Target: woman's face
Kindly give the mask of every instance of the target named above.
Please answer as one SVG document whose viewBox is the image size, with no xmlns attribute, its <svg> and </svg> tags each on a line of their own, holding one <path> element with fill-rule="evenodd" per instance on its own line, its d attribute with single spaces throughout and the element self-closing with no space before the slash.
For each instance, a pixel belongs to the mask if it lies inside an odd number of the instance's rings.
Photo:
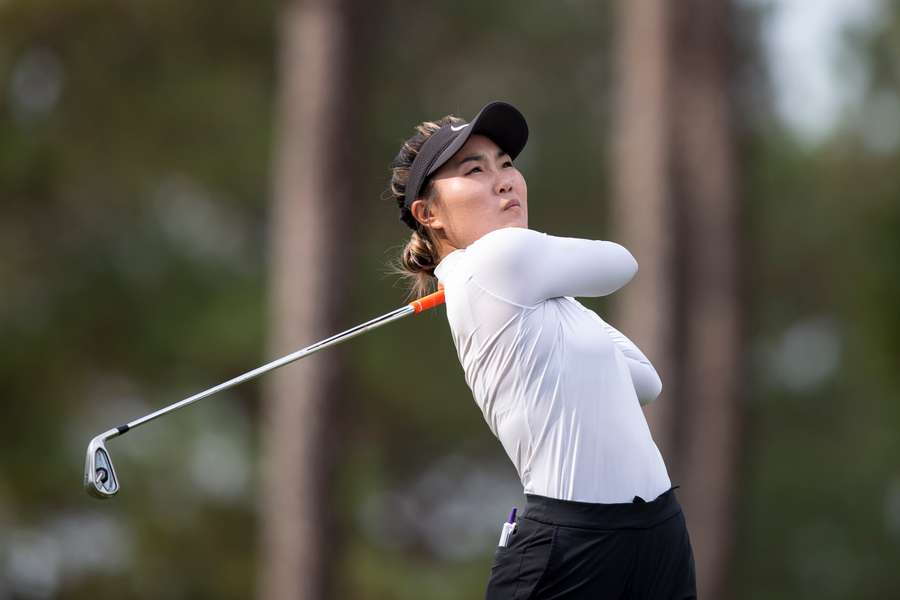
<svg viewBox="0 0 900 600">
<path fill-rule="evenodd" d="M 424 202 L 417 200 L 411 207 L 416 218 L 431 228 L 442 248 L 441 256 L 455 249 L 465 248 L 488 232 L 505 227 L 527 227 L 527 186 L 523 176 L 513 165 L 509 156 L 487 137 L 475 134 L 470 137 L 462 148 L 432 176 L 436 196 L 431 202 L 430 210 L 426 214 Z"/>
</svg>

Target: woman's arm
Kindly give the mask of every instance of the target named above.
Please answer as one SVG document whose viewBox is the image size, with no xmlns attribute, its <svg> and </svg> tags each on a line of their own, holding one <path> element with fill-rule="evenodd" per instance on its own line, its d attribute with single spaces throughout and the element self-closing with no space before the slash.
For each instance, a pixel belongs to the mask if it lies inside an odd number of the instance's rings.
<svg viewBox="0 0 900 600">
<path fill-rule="evenodd" d="M 662 383 L 660 378 L 652 364 L 633 342 L 619 331 L 601 319 L 604 328 L 612 340 L 625 356 L 637 396 L 641 405 L 646 405 L 658 397 L 662 389 Z"/>
<path fill-rule="evenodd" d="M 480 286 L 502 298 L 519 305 L 532 306 L 550 298 L 569 296 L 595 297 L 609 295 L 622 287 L 634 277 L 638 268 L 637 262 L 628 250 L 615 242 L 553 236 L 525 228 L 504 228 L 490 232 L 469 246 L 466 251 L 473 263 L 473 277 Z"/>
</svg>

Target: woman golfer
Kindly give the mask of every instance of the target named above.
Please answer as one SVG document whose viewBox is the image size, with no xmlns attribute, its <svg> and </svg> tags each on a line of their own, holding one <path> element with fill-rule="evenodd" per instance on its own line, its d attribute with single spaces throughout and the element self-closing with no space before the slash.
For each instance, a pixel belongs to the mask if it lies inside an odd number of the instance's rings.
<svg viewBox="0 0 900 600">
<path fill-rule="evenodd" d="M 451 116 L 418 125 L 416 134 L 406 141 L 392 164 L 391 190 L 399 205 L 401 220 L 414 231 L 400 259 L 419 296 L 437 281 L 444 286 L 448 319 L 465 378 L 487 422 L 516 467 L 526 493 L 526 505 L 518 520 L 513 516 L 494 558 L 486 599 L 677 599 L 696 598 L 694 564 L 686 523 L 663 460 L 653 440 L 641 408 L 660 394 L 662 384 L 653 366 L 630 340 L 572 297 L 603 297 L 621 288 L 635 276 L 638 266 L 630 252 L 614 242 L 558 237 L 528 229 L 526 181 L 512 163 L 527 142 L 528 128 L 522 113 L 507 103 L 491 102 L 469 123 Z"/>
</svg>

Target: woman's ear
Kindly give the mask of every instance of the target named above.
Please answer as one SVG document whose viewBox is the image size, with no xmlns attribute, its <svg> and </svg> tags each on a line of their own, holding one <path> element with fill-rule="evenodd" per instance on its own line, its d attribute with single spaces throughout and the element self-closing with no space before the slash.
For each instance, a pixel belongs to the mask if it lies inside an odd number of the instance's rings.
<svg viewBox="0 0 900 600">
<path fill-rule="evenodd" d="M 409 208 L 415 219 L 422 224 L 432 229 L 439 230 L 443 228 L 442 222 L 439 215 L 435 212 L 433 201 L 431 208 L 424 200 L 416 199 Z"/>
</svg>

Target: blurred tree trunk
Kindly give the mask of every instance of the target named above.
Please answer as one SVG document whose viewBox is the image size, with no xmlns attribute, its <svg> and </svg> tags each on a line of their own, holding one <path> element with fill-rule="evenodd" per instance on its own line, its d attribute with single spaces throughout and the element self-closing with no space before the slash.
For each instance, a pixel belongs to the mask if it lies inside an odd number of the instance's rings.
<svg viewBox="0 0 900 600">
<path fill-rule="evenodd" d="M 731 47 L 730 7 L 728 0 L 686 0 L 673 4 L 672 23 L 673 73 L 678 73 L 678 85 L 673 87 L 672 168 L 679 237 L 678 302 L 683 330 L 678 335 L 684 428 L 680 453 L 685 506 L 690 507 L 697 562 L 701 569 L 698 581 L 706 597 L 725 598 L 728 563 L 732 554 L 738 461 L 742 373 L 741 306 L 739 284 L 740 235 L 731 95 L 731 74 L 735 72 Z"/>
<path fill-rule="evenodd" d="M 740 326 L 738 199 L 736 193 L 729 75 L 733 73 L 728 0 L 688 0 L 674 4 L 659 0 L 621 1 L 619 56 L 621 90 L 618 105 L 616 222 L 625 245 L 635 249 L 642 273 L 618 300 L 623 327 L 660 367 L 665 393 L 646 411 L 674 482 L 683 486 L 681 494 L 694 546 L 701 597 L 724 598 L 732 542 L 740 416 L 742 353 Z"/>
<path fill-rule="evenodd" d="M 664 401 L 654 403 L 646 413 L 657 445 L 671 468 L 676 449 L 674 443 L 675 402 L 672 393 L 677 372 L 673 360 L 672 334 L 674 325 L 672 290 L 674 239 L 672 225 L 668 155 L 667 63 L 666 0 L 624 0 L 619 5 L 616 112 L 613 219 L 616 238 L 632 251 L 639 264 L 640 275 L 615 296 L 617 318 L 623 329 L 652 361 L 663 382 Z"/>
<path fill-rule="evenodd" d="M 279 98 L 275 134 L 273 206 L 271 211 L 270 292 L 270 354 L 278 357 L 338 332 L 348 287 L 347 264 L 353 235 L 348 235 L 351 192 L 344 137 L 352 128 L 353 119 L 347 103 L 355 96 L 350 89 L 352 51 L 348 6 L 337 0 L 300 0 L 283 3 L 280 14 Z M 337 459 L 328 444 L 337 437 L 334 409 L 340 395 L 338 378 L 342 352 L 333 348 L 276 371 L 266 380 L 263 449 L 262 526 L 258 596 L 264 600 L 317 599 L 326 597 L 334 538 L 326 508 L 331 462 Z"/>
</svg>

